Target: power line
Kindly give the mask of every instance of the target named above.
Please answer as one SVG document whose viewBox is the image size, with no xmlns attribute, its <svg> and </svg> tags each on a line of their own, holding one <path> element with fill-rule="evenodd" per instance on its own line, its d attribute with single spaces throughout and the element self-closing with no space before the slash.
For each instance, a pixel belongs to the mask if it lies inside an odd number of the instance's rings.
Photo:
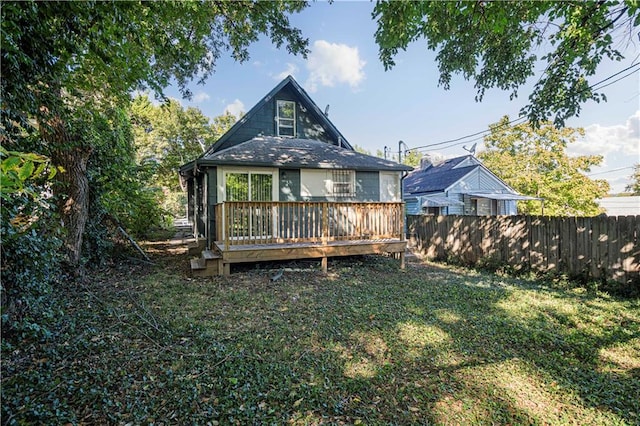
<svg viewBox="0 0 640 426">
<path fill-rule="evenodd" d="M 615 172 L 634 168 L 634 166 L 626 166 L 628 167 L 624 167 L 610 170 L 587 174 L 587 176 L 593 176 Z"/>
<path fill-rule="evenodd" d="M 414 150 L 419 150 L 425 148 L 442 145 L 454 142 L 462 141 L 464 139 L 475 136 L 480 135 L 491 132 L 491 129 L 487 129 L 482 131 L 471 134 L 465 136 L 436 143 L 424 145 L 409 149 L 409 151 Z M 526 118 L 526 116 L 520 116 L 515 119 L 510 121 L 501 127 L 507 127 L 519 120 Z M 470 142 L 474 140 L 482 139 L 484 136 L 470 140 L 465 140 L 460 143 L 466 143 Z M 450 146 L 460 145 L 455 143 Z"/>
<path fill-rule="evenodd" d="M 633 68 L 640 66 L 640 62 L 636 62 L 638 63 L 633 63 L 628 67 L 616 73 L 615 73 L 608 77 L 590 86 L 591 91 L 592 90 L 599 90 L 612 84 L 620 80 L 620 79 L 618 79 L 613 82 L 601 87 L 598 88 L 594 87 L 609 80 L 614 77 L 627 71 Z M 633 72 L 628 74 L 627 76 L 632 74 L 636 71 L 634 70 Z M 626 78 L 626 76 L 625 76 L 621 78 Z"/>
<path fill-rule="evenodd" d="M 485 133 L 490 133 L 493 129 L 485 129 L 485 130 L 470 134 L 464 136 L 435 143 L 416 147 L 405 150 L 405 153 L 411 151 L 419 151 L 423 149 L 449 144 L 451 144 L 441 148 L 446 149 L 459 145 L 483 139 Z M 626 68 L 615 73 L 597 82 L 582 90 L 581 92 L 584 92 L 588 90 L 600 90 L 634 74 L 637 70 L 635 68 L 640 67 L 640 62 L 635 62 L 636 58 L 632 64 Z M 501 129 L 505 128 L 519 121 L 527 118 L 526 115 L 519 115 L 518 117 L 510 121 L 500 128 Z M 634 69 L 631 72 L 605 85 L 599 87 L 595 87 L 631 69 Z M 481 135 L 480 137 L 468 140 L 466 139 Z"/>
<path fill-rule="evenodd" d="M 637 70 L 634 70 L 629 73 L 607 84 L 599 87 L 596 89 L 594 90 L 600 90 L 613 84 L 619 81 L 628 77 L 637 73 Z M 640 62 L 639 64 L 636 65 L 640 65 Z"/>
</svg>

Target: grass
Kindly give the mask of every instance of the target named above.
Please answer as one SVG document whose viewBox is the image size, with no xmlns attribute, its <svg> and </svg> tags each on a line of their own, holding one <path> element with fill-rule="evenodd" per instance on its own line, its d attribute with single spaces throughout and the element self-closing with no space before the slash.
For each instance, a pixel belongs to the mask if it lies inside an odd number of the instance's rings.
<svg viewBox="0 0 640 426">
<path fill-rule="evenodd" d="M 189 279 L 186 258 L 179 246 L 149 247 L 161 265 L 111 268 L 80 289 L 72 290 L 66 318 L 54 340 L 36 345 L 3 347 L 2 418 L 6 422 L 159 424 L 640 424 L 640 300 L 620 299 L 592 291 L 554 287 L 533 280 L 517 279 L 415 261 L 409 262 L 406 271 L 398 271 L 396 261 L 378 256 L 333 260 L 326 277 L 311 263 L 290 264 L 281 279 L 273 283 L 270 278 L 281 265 L 263 265 L 236 270 L 231 277 Z M 170 248 L 174 256 L 159 256 Z"/>
</svg>

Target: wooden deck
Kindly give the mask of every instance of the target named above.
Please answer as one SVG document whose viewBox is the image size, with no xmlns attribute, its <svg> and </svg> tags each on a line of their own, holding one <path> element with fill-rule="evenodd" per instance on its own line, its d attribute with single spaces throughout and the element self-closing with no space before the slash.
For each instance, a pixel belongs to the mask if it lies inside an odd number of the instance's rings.
<svg viewBox="0 0 640 426">
<path fill-rule="evenodd" d="M 300 202 L 226 202 L 215 206 L 216 227 L 215 240 L 211 240 L 201 259 L 192 261 L 193 274 L 204 276 L 230 274 L 230 264 L 301 259 L 321 259 L 322 270 L 326 273 L 328 257 L 389 253 L 400 259 L 400 268 L 404 268 L 404 255 L 407 244 L 404 234 L 404 203 Z"/>
<path fill-rule="evenodd" d="M 406 249 L 407 241 L 398 239 L 378 239 L 374 240 L 343 240 L 331 241 L 324 243 L 310 242 L 240 245 L 230 246 L 225 250 L 224 242 L 215 242 L 215 249 L 221 254 L 219 274 L 229 275 L 230 271 L 230 265 L 236 263 L 304 259 L 320 259 L 323 272 L 327 272 L 327 258 L 332 257 L 349 256 L 371 254 L 382 254 L 386 253 L 398 255 L 400 263 L 400 268 L 404 270 L 404 254 Z"/>
</svg>

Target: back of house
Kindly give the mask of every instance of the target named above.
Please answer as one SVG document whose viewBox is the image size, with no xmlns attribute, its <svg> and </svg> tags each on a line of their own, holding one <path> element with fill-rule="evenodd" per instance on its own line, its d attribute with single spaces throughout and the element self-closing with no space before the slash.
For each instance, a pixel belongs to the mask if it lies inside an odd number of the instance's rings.
<svg viewBox="0 0 640 426">
<path fill-rule="evenodd" d="M 238 202 L 255 203 L 266 202 L 308 203 L 313 202 L 344 203 L 402 203 L 401 178 L 411 167 L 357 152 L 342 134 L 292 77 L 288 76 L 275 87 L 200 157 L 182 166 L 179 172 L 188 192 L 188 218 L 195 236 L 204 240 L 207 248 L 228 237 L 225 233 L 237 232 L 239 226 L 246 235 L 233 234 L 235 238 L 282 240 L 283 215 L 278 216 L 279 224 L 272 218 L 258 228 L 252 225 L 253 218 L 244 219 L 247 223 L 230 225 L 220 223 L 225 214 L 224 205 L 237 206 Z M 294 227 L 303 218 L 287 214 L 286 220 Z"/>
</svg>

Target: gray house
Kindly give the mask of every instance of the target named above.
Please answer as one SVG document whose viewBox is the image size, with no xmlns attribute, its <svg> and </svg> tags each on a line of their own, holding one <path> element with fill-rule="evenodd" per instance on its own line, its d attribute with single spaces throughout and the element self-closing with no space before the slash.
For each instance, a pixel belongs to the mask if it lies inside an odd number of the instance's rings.
<svg viewBox="0 0 640 426">
<path fill-rule="evenodd" d="M 222 268 L 235 261 L 231 259 L 231 246 L 254 245 L 275 245 L 295 242 L 313 244 L 341 240 L 361 240 L 394 235 L 379 224 L 387 220 L 396 220 L 390 212 L 402 207 L 401 190 L 401 175 L 412 168 L 390 161 L 356 152 L 346 139 L 292 77 L 288 76 L 263 98 L 225 134 L 199 158 L 182 166 L 179 171 L 188 191 L 188 218 L 197 237 L 202 238 L 206 249 L 216 252 L 224 259 Z M 258 253 L 244 253 L 266 259 L 263 251 Z M 298 253 L 304 258 L 312 252 Z M 326 249 L 323 256 L 310 256 L 326 258 Z M 399 246 L 392 251 L 399 252 Z"/>
<path fill-rule="evenodd" d="M 403 181 L 404 198 L 408 215 L 430 214 L 428 215 L 517 215 L 517 208 L 516 201 L 521 200 L 531 200 L 537 198 L 520 195 L 483 165 L 478 159 L 471 155 L 467 155 L 433 163 L 424 160 L 419 169 L 412 171 Z"/>
</svg>

